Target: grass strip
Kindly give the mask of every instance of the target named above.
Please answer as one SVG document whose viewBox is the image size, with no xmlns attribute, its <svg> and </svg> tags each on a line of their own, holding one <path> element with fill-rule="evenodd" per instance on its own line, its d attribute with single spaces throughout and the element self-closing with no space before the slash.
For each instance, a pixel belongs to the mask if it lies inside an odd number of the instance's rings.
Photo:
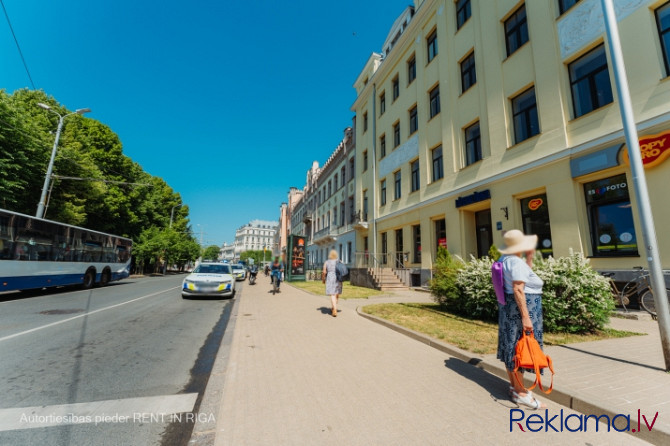
<svg viewBox="0 0 670 446">
<path fill-rule="evenodd" d="M 469 319 L 446 312 L 437 304 L 411 303 L 379 304 L 362 307 L 363 312 L 385 319 L 402 326 L 456 346 L 464 350 L 479 354 L 488 354 L 497 352 L 498 334 L 498 324 Z M 544 345 L 558 345 L 634 336 L 644 334 L 607 328 L 599 332 L 588 334 L 554 333 L 544 333 Z"/>
<path fill-rule="evenodd" d="M 343 284 L 343 292 L 340 298 L 345 299 L 366 299 L 372 296 L 376 296 L 390 293 L 384 292 L 368 288 L 351 285 L 349 281 L 345 281 Z M 316 295 L 325 296 L 325 285 L 320 281 L 297 281 L 295 282 L 289 282 L 290 285 Z"/>
</svg>

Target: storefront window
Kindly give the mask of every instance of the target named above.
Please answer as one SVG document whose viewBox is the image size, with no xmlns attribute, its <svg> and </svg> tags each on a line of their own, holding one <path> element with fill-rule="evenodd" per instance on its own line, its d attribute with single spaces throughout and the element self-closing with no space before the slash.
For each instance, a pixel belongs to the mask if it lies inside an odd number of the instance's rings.
<svg viewBox="0 0 670 446">
<path fill-rule="evenodd" d="M 542 254 L 544 258 L 553 254 L 553 248 L 551 235 L 549 213 L 546 193 L 530 197 L 521 200 L 521 210 L 524 234 L 536 234 L 538 237 L 538 244 L 537 248 Z"/>
<path fill-rule="evenodd" d="M 594 256 L 615 256 L 638 255 L 637 242 L 632 213 L 627 181 L 624 173 L 613 177 L 584 184 L 592 247 Z"/>
<path fill-rule="evenodd" d="M 414 263 L 421 263 L 421 236 L 420 225 L 415 225 L 412 227 L 413 235 L 414 248 L 413 255 L 414 253 L 413 260 Z"/>
<path fill-rule="evenodd" d="M 441 247 L 447 248 L 446 229 L 446 219 L 435 220 L 436 247 L 436 253 L 438 247 L 443 246 Z"/>
</svg>

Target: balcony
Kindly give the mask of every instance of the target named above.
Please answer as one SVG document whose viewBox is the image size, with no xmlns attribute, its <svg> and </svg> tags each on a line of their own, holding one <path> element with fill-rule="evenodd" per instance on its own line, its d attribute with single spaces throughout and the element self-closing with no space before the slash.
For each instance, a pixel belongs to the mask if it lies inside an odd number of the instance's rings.
<svg viewBox="0 0 670 446">
<path fill-rule="evenodd" d="M 318 231 L 314 235 L 314 244 L 321 245 L 326 245 L 336 241 L 337 237 L 331 231 L 331 227 L 329 226 Z"/>
<path fill-rule="evenodd" d="M 361 230 L 367 230 L 368 228 L 367 213 L 363 213 L 359 210 L 356 214 L 352 215 L 351 220 L 354 229 Z"/>
</svg>

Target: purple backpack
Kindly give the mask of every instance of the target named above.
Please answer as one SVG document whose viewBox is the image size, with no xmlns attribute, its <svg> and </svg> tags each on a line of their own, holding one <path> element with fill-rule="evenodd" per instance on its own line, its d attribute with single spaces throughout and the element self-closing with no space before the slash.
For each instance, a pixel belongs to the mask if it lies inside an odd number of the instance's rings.
<svg viewBox="0 0 670 446">
<path fill-rule="evenodd" d="M 501 305 L 505 305 L 506 303 L 504 292 L 503 262 L 499 261 L 494 261 L 491 268 L 492 277 L 492 281 L 495 293 L 498 301 Z"/>
</svg>

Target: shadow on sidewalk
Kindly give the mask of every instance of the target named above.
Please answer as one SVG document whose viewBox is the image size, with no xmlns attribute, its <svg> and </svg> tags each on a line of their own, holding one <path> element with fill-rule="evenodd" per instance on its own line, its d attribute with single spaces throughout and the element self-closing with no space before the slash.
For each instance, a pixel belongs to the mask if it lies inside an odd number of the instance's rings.
<svg viewBox="0 0 670 446">
<path fill-rule="evenodd" d="M 569 350 L 581 353 L 594 356 L 605 359 L 619 362 L 632 365 L 660 371 L 665 372 L 663 368 L 623 359 L 605 355 L 565 345 L 558 345 L 557 347 L 563 348 Z"/>
<path fill-rule="evenodd" d="M 508 398 L 507 391 L 509 386 L 508 382 L 481 369 L 477 368 L 475 363 L 467 363 L 455 358 L 449 358 L 444 361 L 445 367 L 472 381 L 480 386 L 489 393 L 492 400 L 505 407 L 510 409 L 519 407 Z"/>
<path fill-rule="evenodd" d="M 332 309 L 327 307 L 320 307 L 316 310 L 319 311 L 323 314 L 329 316 L 331 316 Z M 338 313 L 342 311 L 338 309 Z"/>
</svg>

